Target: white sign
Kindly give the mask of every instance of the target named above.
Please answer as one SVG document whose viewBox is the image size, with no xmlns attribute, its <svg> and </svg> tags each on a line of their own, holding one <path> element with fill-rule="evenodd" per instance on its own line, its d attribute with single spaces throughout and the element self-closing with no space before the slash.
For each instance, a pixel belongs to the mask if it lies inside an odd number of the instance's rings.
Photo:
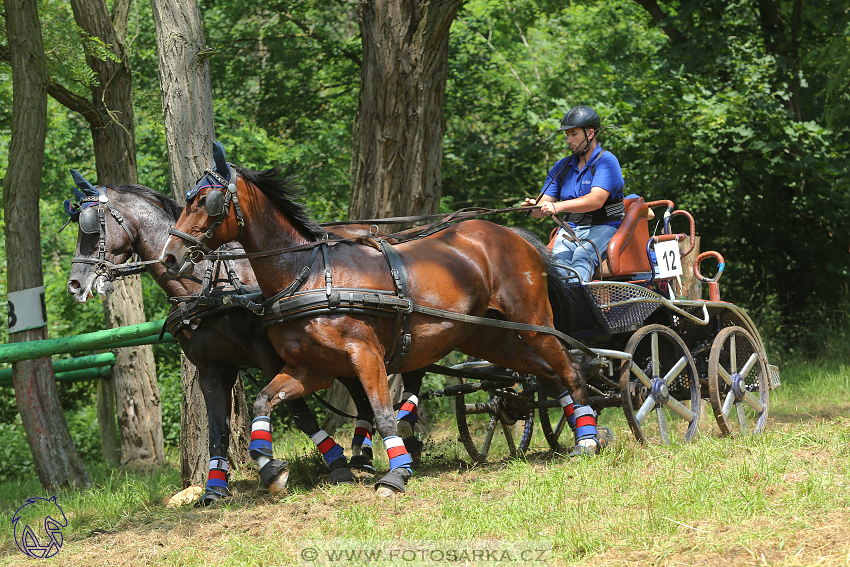
<svg viewBox="0 0 850 567">
<path fill-rule="evenodd" d="M 9 333 L 13 333 L 45 326 L 47 322 L 44 285 L 40 287 L 17 291 L 8 293 L 8 321 Z"/>
<path fill-rule="evenodd" d="M 657 263 L 654 267 L 656 278 L 661 279 L 670 278 L 684 274 L 683 273 L 678 243 L 676 240 L 661 242 L 656 243 L 654 247 Z"/>
</svg>

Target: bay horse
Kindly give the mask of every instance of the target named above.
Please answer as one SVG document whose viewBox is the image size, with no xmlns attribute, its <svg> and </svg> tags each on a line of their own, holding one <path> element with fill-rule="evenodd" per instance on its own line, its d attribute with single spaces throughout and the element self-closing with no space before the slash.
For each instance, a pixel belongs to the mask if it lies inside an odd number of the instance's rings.
<svg viewBox="0 0 850 567">
<path fill-rule="evenodd" d="M 587 391 L 579 368 L 553 331 L 554 316 L 548 293 L 567 284 L 546 274 L 554 270 L 541 252 L 515 232 L 485 220 L 467 220 L 430 235 L 377 249 L 346 240 L 335 241 L 307 214 L 306 207 L 297 201 L 302 189 L 281 175 L 282 166 L 259 172 L 226 163 L 222 146 L 214 144 L 215 169 L 206 171 L 176 223 L 159 257 L 172 277 L 191 273 L 202 254 L 235 239 L 244 247 L 265 298 L 279 298 L 279 305 L 265 304 L 264 320 L 271 342 L 286 363 L 258 396 L 254 406 L 255 424 L 263 421 L 276 405 L 328 387 L 337 375 L 357 375 L 368 396 L 390 460 L 390 470 L 375 486 L 383 495 L 403 491 L 412 472 L 411 459 L 399 441 L 387 384 L 387 363 L 396 364 L 395 372 L 421 368 L 456 350 L 541 379 L 559 399 L 578 436 L 574 454 L 597 452 L 595 412 L 587 405 Z M 252 455 L 261 467 L 272 454 L 254 450 Z M 406 353 L 401 362 L 393 363 L 401 342 Z M 405 323 L 400 327 L 397 314 L 402 314 Z M 483 321 L 503 326 L 474 324 Z"/>
<path fill-rule="evenodd" d="M 95 186 L 71 169 L 75 184 L 76 201 L 65 200 L 66 211 L 79 226 L 75 255 L 66 289 L 78 303 L 85 303 L 94 290 L 107 297 L 113 291 L 112 280 L 123 275 L 128 260 L 134 253 L 141 259 L 135 266 L 147 270 L 170 298 L 183 298 L 200 293 L 207 265 L 199 264 L 193 272 L 177 279 L 168 276 L 158 258 L 168 233 L 182 210 L 174 200 L 143 185 Z M 270 342 L 257 316 L 245 308 L 212 309 L 188 315 L 188 321 L 181 321 L 179 310 L 174 309 L 169 317 L 170 329 L 189 360 L 196 366 L 208 416 L 210 465 L 205 491 L 198 505 L 207 505 L 229 495 L 227 480 L 232 390 L 240 371 L 258 367 L 268 376 L 274 376 L 284 363 Z M 324 449 L 332 483 L 351 482 L 354 478 L 341 447 L 321 429 L 315 416 L 302 398 L 285 403 L 297 427 Z M 371 461 L 372 409 L 358 380 L 352 378 L 341 378 L 355 402 L 358 413 L 350 467 L 373 472 Z M 277 461 L 261 477 L 264 487 L 276 492 L 284 488 L 287 478 L 285 463 Z M 256 285 L 256 279 L 247 260 L 229 262 L 240 283 L 250 289 Z M 414 372 L 403 375 L 405 389 L 418 394 L 424 372 Z M 363 234 L 364 227 L 337 227 L 337 231 L 346 236 Z M 415 396 L 408 409 L 407 424 L 415 419 Z M 173 315 L 177 315 L 177 324 L 173 325 Z M 411 439 L 407 445 L 416 446 Z"/>
</svg>

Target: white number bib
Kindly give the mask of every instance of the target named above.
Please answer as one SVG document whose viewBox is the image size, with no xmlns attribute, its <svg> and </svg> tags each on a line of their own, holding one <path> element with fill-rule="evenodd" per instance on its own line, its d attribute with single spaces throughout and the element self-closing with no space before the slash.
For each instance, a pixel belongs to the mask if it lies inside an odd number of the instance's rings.
<svg viewBox="0 0 850 567">
<path fill-rule="evenodd" d="M 657 263 L 654 267 L 656 278 L 661 279 L 671 278 L 683 274 L 678 243 L 675 239 L 670 241 L 656 243 L 654 247 Z"/>
</svg>

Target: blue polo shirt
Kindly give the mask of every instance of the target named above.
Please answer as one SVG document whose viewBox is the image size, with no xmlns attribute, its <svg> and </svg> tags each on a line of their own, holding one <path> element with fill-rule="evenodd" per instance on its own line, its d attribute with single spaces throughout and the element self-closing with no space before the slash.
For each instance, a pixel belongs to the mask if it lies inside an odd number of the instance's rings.
<svg viewBox="0 0 850 567">
<path fill-rule="evenodd" d="M 568 156 L 558 161 L 550 170 L 544 184 L 544 193 L 560 201 L 572 199 L 589 194 L 592 187 L 601 187 L 609 193 L 611 199 L 617 200 L 624 196 L 624 181 L 619 161 L 610 151 L 602 151 L 601 145 L 597 145 L 588 160 L 588 165 L 580 172 L 577 166 L 580 156 Z M 608 224 L 619 226 L 618 222 Z"/>
</svg>

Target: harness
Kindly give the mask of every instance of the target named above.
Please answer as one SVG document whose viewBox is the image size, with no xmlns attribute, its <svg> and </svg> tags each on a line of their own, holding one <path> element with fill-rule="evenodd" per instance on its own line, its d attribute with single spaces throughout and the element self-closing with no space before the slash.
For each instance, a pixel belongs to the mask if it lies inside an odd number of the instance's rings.
<svg viewBox="0 0 850 567">
<path fill-rule="evenodd" d="M 565 216 L 565 220 L 570 223 L 580 226 L 584 226 L 613 223 L 612 222 L 622 221 L 625 215 L 625 209 L 622 195 L 617 199 L 612 199 L 610 195 L 601 208 L 595 210 L 581 213 L 570 213 Z M 596 167 L 600 159 L 606 150 L 602 149 L 590 166 L 592 179 L 595 175 Z M 566 167 L 558 176 L 559 185 L 563 183 L 566 177 Z"/>
<path fill-rule="evenodd" d="M 185 256 L 194 263 L 202 259 L 249 258 L 312 249 L 309 258 L 297 277 L 281 291 L 266 300 L 244 294 L 227 294 L 218 299 L 199 300 L 225 306 L 235 305 L 248 309 L 260 317 L 263 327 L 306 317 L 331 314 L 377 315 L 395 318 L 395 338 L 386 353 L 384 362 L 388 373 L 396 372 L 403 367 L 412 343 L 409 315 L 414 312 L 455 321 L 508 329 L 541 332 L 555 336 L 567 344 L 594 358 L 596 354 L 586 346 L 569 336 L 553 328 L 475 316 L 415 304 L 409 294 L 407 270 L 399 253 L 383 238 L 369 238 L 373 246 L 380 250 L 388 266 L 393 283 L 393 290 L 384 290 L 353 288 L 334 288 L 329 246 L 355 242 L 364 245 L 363 239 L 344 239 L 331 242 L 325 240 L 273 251 L 236 254 L 213 253 L 205 243 L 223 222 L 225 213 L 229 214 L 229 203 L 234 202 L 241 235 L 245 221 L 238 207 L 234 169 L 231 167 L 228 181 L 213 171 L 204 171 L 220 184 L 208 193 L 205 207 L 209 215 L 215 217 L 212 226 L 199 238 L 171 228 L 169 233 L 193 244 Z M 301 290 L 321 250 L 324 267 L 324 288 Z M 431 234 L 449 225 L 434 222 L 424 233 Z M 221 194 L 226 182 L 227 188 L 223 199 L 211 197 Z M 420 233 L 413 238 L 422 238 L 424 234 Z"/>
<path fill-rule="evenodd" d="M 83 263 L 95 265 L 95 271 L 98 276 L 105 277 L 111 281 L 118 277 L 123 277 L 144 272 L 148 265 L 159 262 L 155 260 L 126 262 L 121 264 L 114 264 L 106 259 L 106 237 L 107 233 L 106 216 L 107 209 L 128 236 L 133 253 L 138 258 L 138 254 L 133 244 L 134 238 L 124 221 L 123 217 L 110 202 L 106 192 L 106 187 L 102 187 L 102 192 L 98 195 L 87 195 L 80 202 L 82 209 L 78 220 L 80 228 L 86 234 L 98 233 L 99 237 L 98 254 L 98 259 L 77 256 L 72 259 L 72 263 Z"/>
</svg>

